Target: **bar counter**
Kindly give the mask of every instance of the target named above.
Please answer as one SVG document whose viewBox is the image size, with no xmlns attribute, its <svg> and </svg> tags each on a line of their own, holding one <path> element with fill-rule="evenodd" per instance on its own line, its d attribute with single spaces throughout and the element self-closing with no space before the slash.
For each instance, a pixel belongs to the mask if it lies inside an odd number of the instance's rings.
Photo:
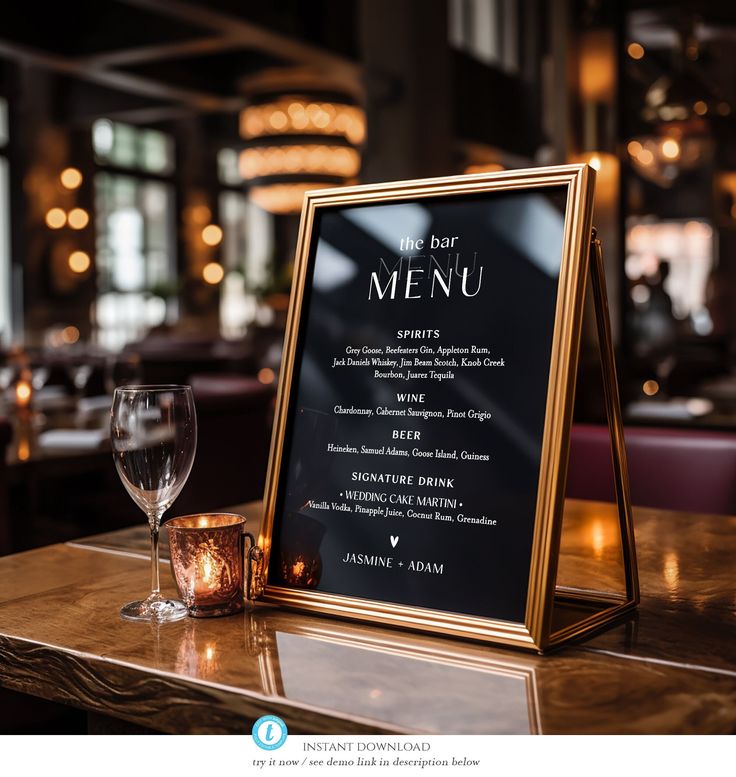
<svg viewBox="0 0 736 777">
<path fill-rule="evenodd" d="M 292 733 L 734 733 L 736 729 L 736 519 L 638 508 L 635 515 L 642 595 L 641 608 L 633 617 L 589 639 L 546 656 L 292 612 L 260 604 L 245 614 L 213 619 L 188 619 L 161 626 L 121 621 L 120 605 L 145 593 L 149 575 L 147 528 L 143 526 L 0 558 L 0 684 L 11 689 L 83 709 L 93 718 L 170 733 L 249 733 L 253 720 L 269 712 L 283 717 Z M 614 505 L 588 502 L 568 502 L 558 584 L 573 585 L 592 580 L 611 585 L 621 576 Z M 260 516 L 260 503 L 241 506 L 252 531 Z M 161 568 L 164 591 L 175 593 L 167 562 Z"/>
</svg>

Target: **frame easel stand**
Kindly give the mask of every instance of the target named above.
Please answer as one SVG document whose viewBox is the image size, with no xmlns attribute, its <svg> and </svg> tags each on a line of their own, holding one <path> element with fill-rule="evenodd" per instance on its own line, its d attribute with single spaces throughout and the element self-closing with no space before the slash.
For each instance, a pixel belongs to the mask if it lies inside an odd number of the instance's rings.
<svg viewBox="0 0 736 777">
<path fill-rule="evenodd" d="M 589 272 L 600 353 L 605 405 L 611 444 L 614 483 L 618 510 L 625 593 L 616 593 L 556 586 L 551 616 L 544 626 L 546 632 L 542 638 L 542 645 L 547 649 L 598 630 L 634 610 L 640 602 L 640 595 L 628 472 L 613 345 L 612 339 L 601 241 L 593 228 L 591 237 L 589 257 Z M 551 555 L 557 564 L 560 537 L 558 535 L 556 552 Z"/>
</svg>

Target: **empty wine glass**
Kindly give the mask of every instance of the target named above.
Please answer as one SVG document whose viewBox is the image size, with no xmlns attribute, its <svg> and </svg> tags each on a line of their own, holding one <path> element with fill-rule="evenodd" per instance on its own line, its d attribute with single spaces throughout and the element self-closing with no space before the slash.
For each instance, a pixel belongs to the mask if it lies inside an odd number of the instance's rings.
<svg viewBox="0 0 736 777">
<path fill-rule="evenodd" d="M 32 379 L 32 385 L 34 390 L 39 391 L 46 385 L 50 375 L 50 370 L 48 366 L 43 364 L 34 364 L 31 369 Z"/>
<path fill-rule="evenodd" d="M 160 523 L 163 514 L 175 500 L 184 486 L 192 468 L 197 442 L 197 423 L 191 387 L 178 385 L 123 386 L 115 389 L 111 411 L 111 440 L 115 465 L 124 486 L 134 501 L 147 516 L 151 535 L 151 594 L 145 600 L 128 603 L 120 611 L 124 619 L 163 622 L 178 620 L 188 613 L 183 602 L 165 597 L 160 593 L 158 544 Z"/>
<path fill-rule="evenodd" d="M 17 372 L 17 367 L 14 365 L 2 365 L 0 368 L 0 392 L 4 393 L 9 389 L 12 384 Z"/>
<path fill-rule="evenodd" d="M 73 384 L 77 399 L 81 399 L 85 395 L 85 390 L 94 370 L 94 366 L 88 361 L 83 361 L 79 360 L 71 363 L 67 365 L 67 372 Z"/>
<path fill-rule="evenodd" d="M 2 365 L 0 368 L 0 412 L 6 412 L 6 407 L 8 399 L 8 390 L 12 384 L 17 372 L 17 368 L 12 365 Z"/>
</svg>

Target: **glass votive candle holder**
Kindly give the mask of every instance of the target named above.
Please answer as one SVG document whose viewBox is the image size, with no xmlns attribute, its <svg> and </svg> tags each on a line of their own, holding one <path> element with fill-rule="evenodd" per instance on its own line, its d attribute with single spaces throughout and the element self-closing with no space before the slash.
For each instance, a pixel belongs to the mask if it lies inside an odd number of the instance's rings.
<svg viewBox="0 0 736 777">
<path fill-rule="evenodd" d="M 231 614 L 244 609 L 244 553 L 246 536 L 254 545 L 254 538 L 244 531 L 246 520 L 243 516 L 225 513 L 214 513 L 183 516 L 171 519 L 164 524 L 168 530 L 172 572 L 181 597 L 192 617 L 210 617 Z"/>
</svg>

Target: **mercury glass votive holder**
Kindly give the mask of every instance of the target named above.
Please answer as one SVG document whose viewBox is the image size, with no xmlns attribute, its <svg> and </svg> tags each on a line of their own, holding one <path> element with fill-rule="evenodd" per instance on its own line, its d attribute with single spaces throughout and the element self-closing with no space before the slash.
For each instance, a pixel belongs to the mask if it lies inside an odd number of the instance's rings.
<svg viewBox="0 0 736 777">
<path fill-rule="evenodd" d="M 240 515 L 224 513 L 214 513 L 183 516 L 171 519 L 163 525 L 168 529 L 172 571 L 179 593 L 192 617 L 210 617 L 231 614 L 244 609 L 244 560 L 245 538 L 252 536 L 245 533 L 246 519 Z"/>
</svg>

